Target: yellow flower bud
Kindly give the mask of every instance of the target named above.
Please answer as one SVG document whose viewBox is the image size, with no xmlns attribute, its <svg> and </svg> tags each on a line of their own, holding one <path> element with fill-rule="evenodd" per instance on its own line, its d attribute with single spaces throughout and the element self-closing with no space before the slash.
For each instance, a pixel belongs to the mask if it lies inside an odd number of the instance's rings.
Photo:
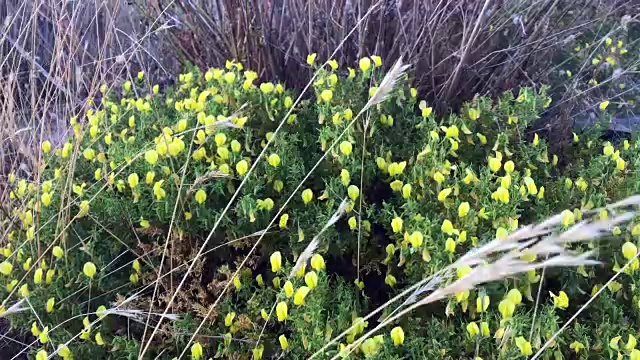
<svg viewBox="0 0 640 360">
<path fill-rule="evenodd" d="M 96 265 L 91 262 L 86 262 L 83 267 L 83 274 L 92 279 L 93 279 L 97 271 Z"/>
<path fill-rule="evenodd" d="M 631 242 L 626 242 L 622 247 L 622 253 L 625 258 L 629 260 L 633 258 L 637 255 L 638 250 L 636 245 Z"/>
<path fill-rule="evenodd" d="M 286 302 L 279 302 L 276 307 L 276 312 L 277 318 L 279 322 L 285 321 L 288 317 L 288 307 Z"/>
<path fill-rule="evenodd" d="M 311 189 L 305 189 L 301 194 L 302 199 L 305 205 L 312 201 L 313 197 L 313 193 Z"/>
<path fill-rule="evenodd" d="M 44 272 L 42 268 L 39 268 L 35 270 L 34 275 L 34 283 L 36 284 L 40 284 L 42 283 L 43 275 L 44 275 L 43 272 Z"/>
<path fill-rule="evenodd" d="M 345 155 L 345 156 L 349 156 L 352 152 L 352 145 L 350 142 L 346 141 L 342 141 L 339 146 L 341 153 Z"/>
<path fill-rule="evenodd" d="M 316 56 L 317 58 L 317 53 L 312 53 L 307 55 L 306 61 L 308 65 L 313 66 L 315 64 Z"/>
<path fill-rule="evenodd" d="M 391 331 L 391 337 L 393 342 L 395 346 L 399 346 L 403 344 L 404 343 L 404 339 L 405 337 L 403 329 L 401 327 L 397 326 L 398 327 L 394 327 Z"/>
<path fill-rule="evenodd" d="M 54 311 L 55 299 L 55 298 L 51 297 L 53 298 L 49 298 L 46 303 L 46 311 L 47 313 L 51 313 Z"/>
<path fill-rule="evenodd" d="M 249 166 L 247 161 L 245 160 L 240 160 L 236 165 L 236 170 L 239 176 L 243 176 L 247 173 Z"/>
<path fill-rule="evenodd" d="M 191 355 L 193 359 L 198 359 L 202 358 L 203 354 L 203 349 L 202 345 L 198 342 L 195 342 L 191 347 Z"/>
<path fill-rule="evenodd" d="M 499 311 L 501 314 L 503 319 L 507 319 L 511 318 L 515 310 L 515 305 L 512 301 L 507 298 L 501 301 L 498 306 Z"/>
<path fill-rule="evenodd" d="M 347 190 L 349 198 L 354 201 L 359 197 L 360 191 L 358 187 L 354 185 L 350 185 Z"/>
<path fill-rule="evenodd" d="M 291 281 L 287 280 L 284 285 L 283 288 L 284 291 L 286 296 L 289 298 L 292 296 L 293 296 L 294 291 L 293 284 L 292 285 Z"/>
<path fill-rule="evenodd" d="M 407 199 L 410 198 L 412 190 L 412 186 L 409 184 L 405 184 L 402 188 L 402 194 L 403 198 Z"/>
<path fill-rule="evenodd" d="M 468 202 L 463 202 L 459 205 L 458 209 L 458 213 L 459 217 L 465 217 L 468 213 L 470 209 L 470 206 Z"/>
<path fill-rule="evenodd" d="M 226 313 L 225 320 L 225 326 L 229 327 L 233 325 L 233 321 L 236 315 L 236 313 L 235 312 L 231 312 L 227 314 Z"/>
<path fill-rule="evenodd" d="M 394 233 L 397 233 L 401 231 L 403 226 L 403 220 L 399 217 L 395 217 L 391 222 L 391 226 Z"/>
<path fill-rule="evenodd" d="M 41 147 L 42 151 L 45 153 L 49 153 L 51 150 L 51 143 L 47 140 L 46 140 L 42 142 Z"/>
<path fill-rule="evenodd" d="M 282 257 L 280 252 L 276 251 L 270 256 L 270 260 L 272 272 L 276 273 L 277 272 L 281 269 L 282 263 Z"/>
<path fill-rule="evenodd" d="M 476 308 L 478 312 L 484 312 L 487 310 L 490 303 L 490 299 L 488 295 L 484 295 L 482 296 L 478 296 L 476 300 Z"/>
<path fill-rule="evenodd" d="M 277 168 L 279 165 L 281 161 L 281 160 L 278 154 L 277 154 L 274 153 L 269 155 L 268 160 L 269 165 L 270 165 L 275 168 Z"/>
<path fill-rule="evenodd" d="M 206 201 L 207 197 L 207 196 L 206 192 L 202 189 L 200 189 L 196 192 L 195 197 L 195 199 L 198 204 L 202 204 Z"/>
</svg>

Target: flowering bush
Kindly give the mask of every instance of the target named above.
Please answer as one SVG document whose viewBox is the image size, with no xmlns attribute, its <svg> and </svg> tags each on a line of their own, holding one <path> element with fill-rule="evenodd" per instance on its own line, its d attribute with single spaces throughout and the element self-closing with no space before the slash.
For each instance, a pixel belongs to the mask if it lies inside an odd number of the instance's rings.
<svg viewBox="0 0 640 360">
<path fill-rule="evenodd" d="M 41 172 L 35 180 L 11 178 L 13 221 L 3 248 L 0 274 L 3 313 L 16 329 L 30 329 L 33 336 L 24 351 L 42 360 L 54 353 L 63 358 L 167 358 L 189 355 L 193 358 L 306 358 L 310 356 L 399 359 L 418 354 L 425 358 L 515 358 L 529 356 L 550 339 L 545 358 L 594 355 L 639 358 L 632 318 L 637 316 L 637 241 L 640 225 L 619 225 L 608 229 L 611 240 L 601 247 L 592 242 L 569 244 L 572 250 L 592 251 L 606 266 L 533 269 L 452 294 L 412 312 L 364 339 L 377 319 L 364 317 L 389 299 L 451 265 L 475 247 L 510 237 L 521 224 L 535 223 L 560 212 L 560 229 L 565 231 L 593 210 L 638 191 L 640 173 L 636 169 L 640 148 L 634 140 L 611 144 L 594 131 L 575 135 L 569 162 L 563 154 L 550 154 L 545 140 L 529 128 L 551 101 L 544 87 L 505 93 L 498 99 L 479 97 L 464 105 L 460 114 L 435 114 L 400 73 L 396 86 L 382 79 L 380 57 L 363 58 L 351 68 L 341 70 L 333 60 L 319 67 L 313 54 L 306 61 L 317 69 L 312 96 L 301 101 L 281 84 L 255 83 L 259 75 L 232 61 L 225 68 L 181 74 L 177 86 L 164 94 L 142 88 L 142 72 L 137 83 L 124 83 L 121 90 L 103 86 L 101 100 L 70 121 L 75 135 L 57 149 L 44 141 Z M 551 338 L 564 322 L 626 263 L 625 273 L 601 292 L 589 310 L 556 338 Z M 439 278 L 446 285 L 469 276 L 473 266 L 457 266 L 454 276 Z M 597 212 L 600 219 L 617 216 L 614 208 Z M 523 264 L 536 262 L 535 254 L 520 255 Z M 322 348 L 345 330 L 345 336 Z M 608 119 L 604 106 L 599 116 Z"/>
</svg>

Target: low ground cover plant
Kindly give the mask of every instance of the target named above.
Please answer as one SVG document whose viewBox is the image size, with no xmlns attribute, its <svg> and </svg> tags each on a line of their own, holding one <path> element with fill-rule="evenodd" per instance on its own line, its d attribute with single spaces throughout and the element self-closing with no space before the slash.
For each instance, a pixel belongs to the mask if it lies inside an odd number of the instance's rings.
<svg viewBox="0 0 640 360">
<path fill-rule="evenodd" d="M 602 137 L 604 126 L 574 134 L 566 153 L 551 153 L 547 141 L 530 127 L 553 102 L 544 86 L 507 92 L 498 98 L 476 97 L 455 114 L 436 114 L 411 85 L 409 73 L 396 66 L 385 77 L 380 56 L 365 57 L 346 68 L 331 60 L 323 64 L 311 53 L 307 64 L 317 71 L 310 94 L 302 96 L 278 83 L 257 83 L 258 74 L 231 60 L 225 67 L 181 73 L 177 85 L 163 93 L 143 85 L 144 73 L 119 87 L 104 85 L 88 110 L 68 120 L 75 134 L 59 147 L 43 142 L 38 176 L 30 180 L 11 175 L 11 225 L 0 261 L 2 312 L 16 329 L 31 329 L 25 353 L 36 358 L 171 358 L 184 356 L 196 359 L 339 358 L 403 359 L 408 358 L 527 358 L 544 347 L 543 358 L 640 358 L 636 343 L 638 310 L 636 245 L 640 227 L 608 204 L 638 192 L 640 148 L 634 138 L 613 141 Z M 599 220 L 607 240 L 596 242 L 574 236 L 536 249 L 534 241 L 525 247 L 499 248 L 513 258 L 509 270 L 492 263 L 466 261 L 474 249 L 571 231 L 583 220 Z M 423 284 L 410 297 L 372 317 L 364 317 L 414 284 Z M 394 306 L 418 304 L 426 303 L 369 335 L 381 320 L 394 318 Z M 517 232 L 522 225 L 538 223 L 559 213 L 547 232 Z M 588 310 L 555 338 L 556 332 L 587 300 L 598 294 Z M 494 266 L 484 281 L 456 290 L 462 280 L 479 276 L 484 266 Z M 609 119 L 609 102 L 600 103 L 597 117 L 604 125 Z M 577 254 L 586 252 L 604 264 L 595 266 Z"/>
</svg>

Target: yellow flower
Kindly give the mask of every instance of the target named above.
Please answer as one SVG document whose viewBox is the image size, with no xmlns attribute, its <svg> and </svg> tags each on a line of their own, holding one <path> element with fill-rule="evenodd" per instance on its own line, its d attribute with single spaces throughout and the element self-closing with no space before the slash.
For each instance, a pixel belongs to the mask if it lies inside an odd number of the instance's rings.
<svg viewBox="0 0 640 360">
<path fill-rule="evenodd" d="M 483 337 L 487 337 L 490 336 L 490 331 L 488 322 L 481 322 L 481 334 Z M 477 360 L 477 358 L 475 359 Z"/>
<path fill-rule="evenodd" d="M 207 197 L 207 196 L 206 192 L 202 189 L 200 189 L 196 192 L 195 197 L 195 199 L 198 204 L 202 204 L 206 201 Z"/>
<path fill-rule="evenodd" d="M 640 350 L 636 349 L 632 349 L 630 352 L 629 357 L 630 360 L 640 360 Z M 622 54 L 622 51 L 621 52 Z"/>
<path fill-rule="evenodd" d="M 233 321 L 236 315 L 236 313 L 234 312 L 229 312 L 231 313 L 227 313 L 225 317 L 225 326 L 229 327 L 233 325 Z"/>
<path fill-rule="evenodd" d="M 317 53 L 312 53 L 307 55 L 306 61 L 308 65 L 313 66 L 315 64 L 316 56 L 317 58 Z"/>
<path fill-rule="evenodd" d="M 403 220 L 399 217 L 395 217 L 391 222 L 391 226 L 394 233 L 397 233 L 401 231 L 403 226 Z"/>
<path fill-rule="evenodd" d="M 29 287 L 28 289 L 28 284 L 23 284 L 20 288 L 18 292 L 21 297 L 28 297 L 30 294 Z"/>
<path fill-rule="evenodd" d="M 403 344 L 404 343 L 404 339 L 405 337 L 403 329 L 401 327 L 397 326 L 392 329 L 390 334 L 393 342 L 395 346 L 399 346 Z"/>
<path fill-rule="evenodd" d="M 625 258 L 629 260 L 633 258 L 637 255 L 638 250 L 636 245 L 631 242 L 626 242 L 622 247 L 622 253 Z"/>
<path fill-rule="evenodd" d="M 269 82 L 264 83 L 260 84 L 260 89 L 262 93 L 267 94 L 273 92 L 274 88 L 274 87 L 273 83 Z"/>
<path fill-rule="evenodd" d="M 441 190 L 438 195 L 438 201 L 443 202 L 444 202 L 447 197 L 451 194 L 452 190 L 451 188 L 446 188 L 442 190 Z"/>
<path fill-rule="evenodd" d="M 3 273 L 1 274 L 7 276 L 12 273 L 11 272 L 13 269 L 13 265 L 11 265 L 11 263 L 7 261 L 2 261 L 4 262 L 0 263 L 0 273 Z"/>
<path fill-rule="evenodd" d="M 402 174 L 406 166 L 406 161 L 403 161 L 399 163 L 394 162 L 390 163 L 387 168 L 390 175 L 391 176 L 399 175 Z M 378 166 L 380 167 L 379 163 Z"/>
<path fill-rule="evenodd" d="M 575 223 L 575 217 L 574 213 L 569 210 L 564 210 L 561 214 L 562 218 L 562 222 L 561 220 L 562 225 L 567 226 L 571 225 L 571 224 Z"/>
<path fill-rule="evenodd" d="M 289 215 L 285 213 L 286 214 L 281 215 L 281 216 L 279 220 L 279 227 L 282 229 L 287 228 L 287 224 L 289 217 Z"/>
<path fill-rule="evenodd" d="M 397 279 L 391 274 L 387 274 L 385 278 L 385 283 L 391 287 L 394 287 L 397 282 Z"/>
<path fill-rule="evenodd" d="M 59 356 L 66 360 L 68 360 L 72 359 L 72 354 L 68 347 L 67 346 L 63 344 L 59 344 L 57 349 L 58 353 Z"/>
<path fill-rule="evenodd" d="M 307 286 L 311 289 L 313 289 L 317 287 L 318 280 L 318 276 L 317 275 L 314 271 L 309 271 L 305 276 L 305 282 Z"/>
<path fill-rule="evenodd" d="M 485 295 L 483 296 L 478 296 L 476 300 L 476 308 L 478 312 L 484 312 L 487 310 L 490 303 L 490 299 L 489 296 Z"/>
<path fill-rule="evenodd" d="M 249 166 L 247 161 L 245 160 L 240 160 L 236 165 L 236 170 L 239 176 L 243 176 L 247 173 Z"/>
<path fill-rule="evenodd" d="M 317 271 L 320 271 L 325 269 L 325 262 L 323 257 L 319 254 L 314 254 L 312 257 L 310 262 L 313 269 Z"/>
<path fill-rule="evenodd" d="M 608 101 L 605 101 L 601 102 L 599 106 L 600 110 L 605 110 L 608 106 L 610 102 Z"/>
<path fill-rule="evenodd" d="M 359 60 L 359 65 L 360 69 L 364 72 L 366 72 L 370 69 L 371 65 L 371 60 L 367 57 L 365 57 Z"/>
<path fill-rule="evenodd" d="M 458 209 L 458 213 L 459 217 L 465 217 L 468 213 L 470 209 L 470 206 L 468 202 L 463 202 L 459 205 Z"/>
<path fill-rule="evenodd" d="M 625 161 L 621 158 L 618 158 L 616 161 L 616 168 L 621 171 L 625 169 L 625 165 L 626 165 Z"/>
<path fill-rule="evenodd" d="M 280 252 L 276 251 L 270 256 L 270 260 L 272 272 L 276 273 L 277 272 L 281 269 L 282 263 L 282 257 Z"/>
<path fill-rule="evenodd" d="M 474 108 L 470 108 L 468 111 L 468 115 L 470 119 L 474 121 L 478 119 L 480 114 L 480 111 Z"/>
<path fill-rule="evenodd" d="M 349 156 L 352 152 L 352 145 L 350 142 L 346 141 L 342 141 L 339 146 L 339 148 L 342 154 L 346 155 L 344 156 Z"/>
<path fill-rule="evenodd" d="M 98 332 L 97 334 L 96 332 L 95 338 L 96 344 L 100 346 L 103 346 L 105 343 L 102 337 L 100 332 Z"/>
<path fill-rule="evenodd" d="M 46 303 L 46 311 L 47 313 L 51 313 L 54 311 L 55 299 L 55 298 L 51 297 L 53 298 L 49 298 Z"/>
<path fill-rule="evenodd" d="M 62 258 L 64 255 L 64 250 L 59 246 L 55 246 L 52 251 L 52 254 L 58 259 Z"/>
<path fill-rule="evenodd" d="M 203 349 L 202 345 L 198 342 L 195 342 L 191 347 L 191 355 L 193 359 L 198 359 L 202 358 L 203 354 Z"/>
<path fill-rule="evenodd" d="M 36 355 L 36 360 L 47 360 L 48 358 L 48 353 L 43 349 L 41 350 L 39 350 Z"/>
<path fill-rule="evenodd" d="M 515 305 L 512 301 L 507 298 L 501 301 L 498 306 L 499 311 L 501 314 L 503 319 L 507 319 L 511 318 L 515 310 Z"/>
<path fill-rule="evenodd" d="M 625 350 L 631 351 L 630 350 L 635 349 L 637 342 L 636 337 L 630 334 L 629 335 L 628 340 L 626 344 L 625 345 Z"/>
<path fill-rule="evenodd" d="M 34 275 L 34 283 L 36 284 L 40 284 L 42 283 L 43 273 L 43 269 L 41 268 L 39 268 L 35 270 Z"/>
<path fill-rule="evenodd" d="M 475 337 L 479 335 L 480 331 L 479 327 L 478 326 L 475 322 L 470 322 L 472 323 L 468 323 L 466 327 L 468 334 L 469 332 L 470 337 Z"/>
<path fill-rule="evenodd" d="M 394 180 L 389 185 L 393 191 L 400 191 L 402 188 L 402 181 L 398 180 Z"/>
<path fill-rule="evenodd" d="M 284 335 L 280 335 L 278 339 L 282 350 L 287 350 L 289 346 L 288 341 L 285 335 L 283 334 Z"/>
<path fill-rule="evenodd" d="M 304 304 L 304 301 L 308 293 L 310 292 L 311 288 L 307 286 L 302 286 L 296 290 L 294 297 L 294 304 L 299 306 Z"/>
<path fill-rule="evenodd" d="M 85 200 L 86 201 L 82 201 L 79 205 L 79 211 L 77 215 L 78 219 L 87 215 L 89 211 L 89 202 Z"/>
<path fill-rule="evenodd" d="M 522 300 L 522 296 L 521 292 L 517 289 L 513 288 L 515 289 L 512 289 L 508 292 L 506 298 L 510 301 L 515 305 L 516 305 L 520 304 Z"/>
<path fill-rule="evenodd" d="M 294 291 L 293 284 L 292 285 L 291 281 L 287 280 L 284 285 L 283 288 L 284 291 L 286 296 L 289 298 L 292 296 L 293 296 Z"/>
<path fill-rule="evenodd" d="M 332 69 L 333 70 L 337 70 L 338 68 L 338 64 L 336 60 L 332 59 L 331 59 L 327 61 L 330 66 Z"/>
<path fill-rule="evenodd" d="M 327 89 L 321 92 L 320 97 L 322 101 L 327 102 L 331 101 L 332 97 L 333 97 L 333 93 L 331 90 Z"/>
<path fill-rule="evenodd" d="M 429 117 L 432 113 L 433 108 L 431 107 L 425 107 L 421 109 L 421 114 L 423 118 L 425 118 Z"/>
<path fill-rule="evenodd" d="M 445 243 L 445 250 L 451 253 L 454 253 L 456 248 L 456 245 L 455 240 L 454 240 L 451 238 L 447 238 L 446 242 Z"/>
<path fill-rule="evenodd" d="M 556 295 L 550 292 L 551 297 L 553 298 L 554 306 L 559 308 L 561 309 L 565 309 L 568 307 L 569 303 L 569 299 L 567 295 L 564 291 L 560 291 L 558 295 Z"/>
<path fill-rule="evenodd" d="M 578 353 L 583 349 L 585 348 L 583 344 L 581 342 L 575 341 L 572 343 L 571 343 L 569 347 L 577 353 Z"/>
<path fill-rule="evenodd" d="M 128 183 L 131 189 L 135 189 L 139 183 L 139 178 L 137 174 L 138 173 L 133 173 L 128 176 Z"/>
<path fill-rule="evenodd" d="M 442 224 L 441 227 L 441 231 L 449 235 L 452 235 L 455 231 L 455 229 L 452 223 L 449 219 L 445 219 Z"/>
<path fill-rule="evenodd" d="M 445 179 L 444 175 L 442 173 L 438 172 L 437 172 L 433 175 L 433 179 L 439 184 L 441 184 Z"/>
<path fill-rule="evenodd" d="M 489 157 L 488 162 L 489 167 L 491 171 L 495 173 L 496 172 L 500 170 L 501 166 L 501 160 L 495 157 Z"/>
<path fill-rule="evenodd" d="M 51 150 L 51 143 L 47 140 L 46 140 L 42 142 L 41 147 L 42 151 L 45 153 L 49 153 Z"/>
<path fill-rule="evenodd" d="M 304 203 L 305 204 L 307 204 L 313 200 L 313 193 L 311 189 L 304 189 L 306 190 L 302 191 L 301 196 Z"/>
<path fill-rule="evenodd" d="M 93 279 L 97 271 L 96 265 L 91 262 L 86 262 L 83 267 L 83 274 L 92 279 Z"/>
<path fill-rule="evenodd" d="M 95 150 L 91 149 L 92 148 L 88 148 L 83 151 L 83 155 L 85 158 L 85 159 L 90 161 L 94 159 L 95 155 Z"/>
<path fill-rule="evenodd" d="M 515 339 L 516 345 L 519 348 L 522 355 L 528 356 L 533 354 L 532 347 L 532 346 L 524 337 L 520 336 Z"/>
<path fill-rule="evenodd" d="M 286 302 L 279 302 L 276 307 L 276 310 L 277 318 L 279 322 L 285 321 L 288 317 L 288 307 Z"/>
<path fill-rule="evenodd" d="M 413 247 L 417 248 L 421 246 L 423 243 L 423 235 L 422 233 L 418 231 L 414 231 L 409 237 L 409 240 Z"/>
<path fill-rule="evenodd" d="M 513 161 L 510 160 L 506 162 L 505 161 L 504 168 L 507 173 L 511 173 L 514 171 L 515 167 L 515 165 Z"/>
<path fill-rule="evenodd" d="M 347 190 L 349 198 L 353 200 L 354 202 L 359 196 L 360 192 L 358 187 L 354 185 L 350 185 Z"/>
<path fill-rule="evenodd" d="M 412 186 L 409 184 L 405 184 L 402 188 L 402 194 L 403 198 L 407 199 L 410 198 L 412 189 Z"/>
<path fill-rule="evenodd" d="M 148 163 L 152 165 L 156 164 L 156 163 L 158 159 L 158 153 L 154 150 L 153 149 L 146 152 L 145 153 L 145 159 Z"/>
</svg>

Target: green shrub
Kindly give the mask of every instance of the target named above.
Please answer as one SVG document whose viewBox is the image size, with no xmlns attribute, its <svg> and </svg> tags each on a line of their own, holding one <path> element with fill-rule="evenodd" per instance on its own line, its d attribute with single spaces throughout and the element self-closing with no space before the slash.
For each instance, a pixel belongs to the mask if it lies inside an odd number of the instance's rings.
<svg viewBox="0 0 640 360">
<path fill-rule="evenodd" d="M 294 107 L 296 96 L 279 84 L 253 84 L 258 75 L 233 62 L 223 69 L 182 73 L 178 84 L 164 95 L 138 84 L 125 83 L 120 90 L 104 88 L 100 104 L 70 120 L 75 134 L 58 150 L 43 142 L 42 172 L 36 181 L 11 178 L 14 221 L 0 266 L 5 311 L 18 300 L 25 310 L 6 314 L 14 327 L 40 336 L 27 351 L 34 356 L 40 349 L 52 354 L 59 344 L 67 344 L 74 358 L 136 359 L 142 348 L 141 339 L 152 342 L 144 358 L 171 358 L 185 351 L 195 357 L 250 358 L 307 358 L 354 323 L 348 335 L 322 355 L 332 358 L 375 324 L 362 318 L 402 290 L 438 272 L 475 247 L 509 235 L 521 225 L 537 222 L 561 211 L 564 230 L 582 218 L 582 213 L 637 192 L 640 179 L 636 164 L 640 150 L 635 140 L 611 145 L 596 131 L 575 136 L 569 164 L 561 154 L 549 154 L 547 142 L 529 129 L 551 101 L 544 87 L 504 93 L 499 99 L 479 97 L 464 105 L 460 114 L 435 114 L 402 76 L 385 101 L 371 107 L 367 104 L 381 82 L 380 57 L 365 58 L 342 74 L 333 62 L 318 70 L 312 95 Z M 419 309 L 360 345 L 352 358 L 519 358 L 540 347 L 612 273 L 607 269 L 581 266 L 576 269 L 546 269 L 539 302 L 535 302 L 542 273 L 535 270 L 463 292 Z M 545 351 L 545 357 L 634 354 L 635 340 L 624 346 L 637 318 L 635 273 L 629 270 Z M 614 236 L 594 255 L 615 271 L 633 255 L 640 227 L 611 228 Z M 296 272 L 294 266 L 310 243 L 319 243 L 314 256 Z M 170 315 L 149 341 L 165 307 Z M 573 250 L 597 249 L 593 243 L 579 244 Z M 482 312 L 476 299 L 489 299 L 488 309 Z M 205 254 L 194 262 L 192 272 L 186 272 L 201 247 Z M 223 211 L 241 185 L 238 198 Z M 629 241 L 624 256 L 621 252 L 622 241 Z M 609 341 L 624 336 L 617 347 Z M 458 268 L 459 277 L 471 269 Z M 197 332 L 195 346 L 188 340 Z M 639 268 L 635 257 L 630 270 Z M 269 142 L 263 158 L 257 158 Z"/>
</svg>

